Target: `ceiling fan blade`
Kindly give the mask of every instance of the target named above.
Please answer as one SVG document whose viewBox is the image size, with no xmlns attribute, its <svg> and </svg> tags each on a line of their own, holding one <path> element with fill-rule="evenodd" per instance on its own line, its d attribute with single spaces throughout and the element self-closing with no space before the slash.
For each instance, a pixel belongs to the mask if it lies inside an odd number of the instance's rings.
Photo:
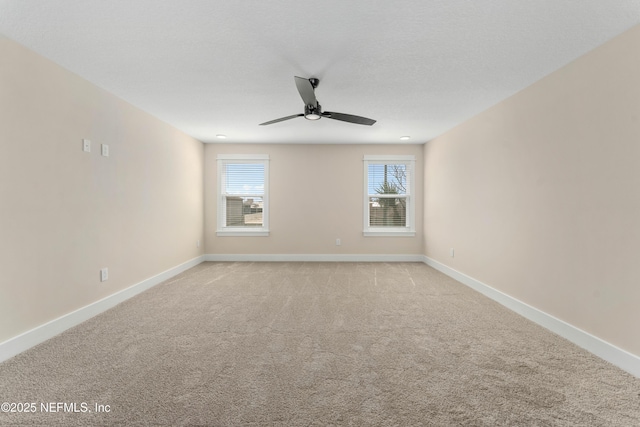
<svg viewBox="0 0 640 427">
<path fill-rule="evenodd" d="M 280 118 L 266 122 L 260 124 L 261 126 L 264 125 L 268 125 L 292 119 L 298 117 L 304 116 L 304 114 L 295 114 L 297 115 L 293 115 Z"/>
<path fill-rule="evenodd" d="M 359 116 L 347 114 L 326 111 L 322 113 L 322 117 L 325 117 L 333 119 L 347 122 L 357 124 L 366 125 L 370 126 L 377 122 L 375 120 Z"/>
<path fill-rule="evenodd" d="M 314 92 L 314 88 L 309 79 L 299 77 L 295 76 L 295 81 L 297 88 L 304 103 L 307 105 L 317 106 L 317 100 Z"/>
</svg>

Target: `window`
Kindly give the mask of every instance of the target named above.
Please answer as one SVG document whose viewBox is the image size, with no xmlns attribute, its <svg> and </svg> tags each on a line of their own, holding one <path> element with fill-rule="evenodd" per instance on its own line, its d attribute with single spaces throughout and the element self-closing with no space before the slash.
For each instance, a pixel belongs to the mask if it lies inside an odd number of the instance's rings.
<svg viewBox="0 0 640 427">
<path fill-rule="evenodd" d="M 415 163 L 415 156 L 371 156 L 364 156 L 364 236 L 415 236 L 415 206 L 414 197 L 415 179 L 414 175 Z"/>
<path fill-rule="evenodd" d="M 222 155 L 217 156 L 218 170 L 218 197 L 217 236 L 269 236 L 268 219 L 268 193 L 269 159 L 268 155 Z"/>
</svg>

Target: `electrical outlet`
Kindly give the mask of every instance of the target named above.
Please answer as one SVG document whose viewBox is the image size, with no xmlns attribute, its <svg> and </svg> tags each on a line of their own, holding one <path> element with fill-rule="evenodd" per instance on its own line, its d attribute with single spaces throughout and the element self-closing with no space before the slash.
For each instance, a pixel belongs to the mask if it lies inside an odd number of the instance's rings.
<svg viewBox="0 0 640 427">
<path fill-rule="evenodd" d="M 341 244 L 341 240 L 342 239 L 338 238 L 336 240 L 336 246 L 340 246 Z"/>
<path fill-rule="evenodd" d="M 199 249 L 200 245 L 200 240 L 197 240 L 197 246 Z"/>
<path fill-rule="evenodd" d="M 102 156 L 109 157 L 109 146 L 106 144 L 102 144 L 101 147 L 101 152 Z"/>
<path fill-rule="evenodd" d="M 453 257 L 454 257 L 454 252 L 455 254 L 454 248 L 450 248 L 450 256 Z"/>
<path fill-rule="evenodd" d="M 103 282 L 108 280 L 108 268 L 102 268 L 100 271 L 100 281 Z"/>
<path fill-rule="evenodd" d="M 84 152 L 90 152 L 91 150 L 91 141 L 88 139 L 82 139 L 82 143 L 83 143 L 82 147 Z"/>
</svg>

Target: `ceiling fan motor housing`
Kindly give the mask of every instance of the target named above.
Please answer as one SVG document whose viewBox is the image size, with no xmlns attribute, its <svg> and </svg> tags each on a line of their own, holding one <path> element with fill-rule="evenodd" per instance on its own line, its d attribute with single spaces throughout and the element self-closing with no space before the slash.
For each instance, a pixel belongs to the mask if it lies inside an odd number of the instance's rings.
<svg viewBox="0 0 640 427">
<path fill-rule="evenodd" d="M 309 104 L 311 105 L 305 105 L 305 110 L 304 117 L 309 120 L 317 120 L 321 118 L 322 111 L 321 106 L 318 102 L 316 106 Z"/>
</svg>

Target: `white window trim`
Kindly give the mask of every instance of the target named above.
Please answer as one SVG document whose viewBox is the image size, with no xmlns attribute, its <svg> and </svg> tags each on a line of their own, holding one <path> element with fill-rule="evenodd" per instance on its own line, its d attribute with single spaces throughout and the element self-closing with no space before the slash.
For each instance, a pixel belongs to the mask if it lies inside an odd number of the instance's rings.
<svg viewBox="0 0 640 427">
<path fill-rule="evenodd" d="M 235 154 L 217 154 L 217 225 L 216 236 L 223 236 L 237 237 L 241 236 L 247 237 L 260 236 L 269 236 L 269 155 Z M 222 173 L 224 164 L 233 162 L 264 164 L 264 194 L 260 196 L 263 200 L 263 227 L 229 227 L 225 225 L 226 221 L 226 216 L 224 198 L 227 195 L 222 193 Z"/>
<path fill-rule="evenodd" d="M 415 156 L 411 155 L 365 155 L 363 158 L 363 185 L 364 189 L 363 193 L 364 197 L 363 210 L 363 236 L 368 237 L 380 236 L 389 237 L 415 237 Z M 369 227 L 369 209 L 368 164 L 402 164 L 407 166 L 409 173 L 408 185 L 409 189 L 408 193 L 406 197 L 408 206 L 407 213 L 407 225 L 404 227 Z"/>
</svg>

